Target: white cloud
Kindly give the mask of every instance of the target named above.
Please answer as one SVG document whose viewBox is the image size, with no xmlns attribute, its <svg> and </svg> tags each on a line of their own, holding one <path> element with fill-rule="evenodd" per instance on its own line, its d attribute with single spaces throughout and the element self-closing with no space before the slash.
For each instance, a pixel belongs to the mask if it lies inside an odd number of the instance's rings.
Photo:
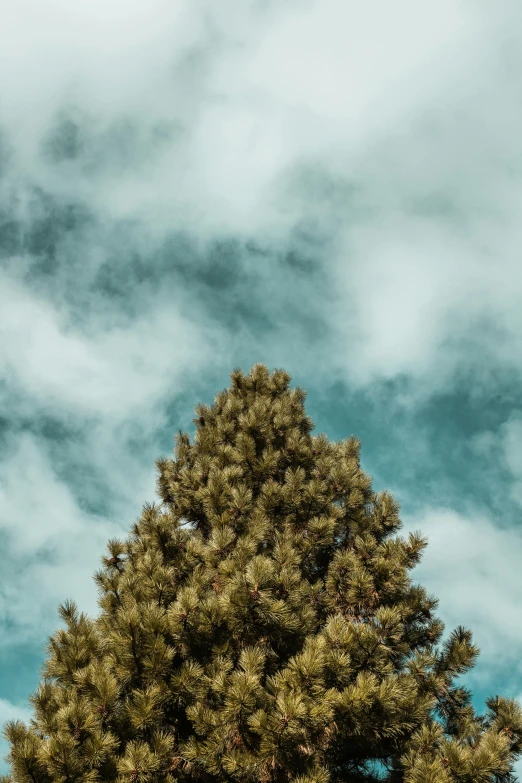
<svg viewBox="0 0 522 783">
<path fill-rule="evenodd" d="M 25 722 L 29 721 L 33 714 L 32 710 L 26 707 L 27 706 L 16 705 L 6 699 L 0 698 L 0 724 L 4 724 L 7 720 L 21 720 Z"/>
<path fill-rule="evenodd" d="M 4 75 L 17 71 L 17 81 L 0 77 L 4 122 L 15 148 L 15 165 L 5 177 L 5 191 L 25 180 L 84 200 L 103 219 L 140 217 L 147 236 L 159 238 L 168 230 L 187 227 L 202 240 L 231 232 L 240 237 L 257 235 L 271 245 L 282 239 L 297 220 L 313 221 L 332 235 L 333 253 L 324 261 L 335 286 L 327 303 L 319 296 L 309 304 L 331 326 L 331 350 L 321 352 L 322 371 L 360 385 L 406 372 L 417 381 L 414 399 L 450 386 L 462 365 L 480 369 L 483 345 L 491 362 L 517 369 L 522 326 L 519 308 L 521 281 L 514 249 L 520 245 L 518 218 L 521 191 L 517 168 L 517 85 L 509 70 L 521 59 L 509 24 L 512 7 L 506 4 L 502 24 L 486 5 L 447 1 L 422 6 L 410 0 L 389 6 L 378 0 L 363 5 L 338 1 L 274 4 L 224 2 L 217 14 L 211 3 L 152 4 L 112 2 L 72 8 L 64 2 L 26 3 L 11 7 L 0 36 Z M 51 165 L 38 155 L 42 138 L 53 119 L 66 105 L 75 104 L 87 133 L 85 160 Z M 328 196 L 314 202 L 312 192 L 293 191 L 291 183 L 302 164 L 313 164 L 336 181 L 359 188 L 353 200 Z M 445 199 L 459 214 L 459 227 L 441 214 L 421 219 L 412 212 L 412 202 L 435 197 Z M 103 158 L 102 147 L 115 123 L 125 120 L 134 124 L 136 136 L 127 153 L 116 139 L 111 156 Z M 100 390 L 96 380 L 87 381 L 79 397 L 118 397 L 114 378 Z M 152 144 L 153 128 L 177 126 L 172 139 Z M 106 343 L 128 355 L 127 337 L 112 334 Z M 88 367 L 95 361 L 86 345 L 77 346 Z M 483 318 L 496 325 L 495 334 L 483 333 Z M 75 378 L 74 365 L 70 363 L 63 384 Z M 149 389 L 143 379 L 136 387 L 136 396 Z M 93 378 L 107 376 L 97 363 Z M 141 342 L 142 324 L 131 340 Z"/>
<path fill-rule="evenodd" d="M 128 10 L 119 0 L 72 9 L 65 2 L 30 4 L 33 22 L 29 30 L 26 22 L 29 9 L 23 2 L 12 9 L 2 31 L 3 58 L 20 75 L 15 89 L 10 79 L 3 90 L 4 121 L 15 133 L 25 172 L 56 189 L 74 188 L 75 196 L 82 192 L 103 215 L 138 213 L 163 224 L 191 218 L 207 231 L 276 231 L 282 225 L 296 217 L 291 205 L 278 203 L 272 185 L 292 165 L 311 159 L 336 167 L 337 176 L 350 176 L 373 142 L 433 100 L 437 101 L 455 75 L 456 57 L 460 74 L 472 67 L 486 29 L 484 17 L 465 4 L 443 2 L 421 10 L 412 0 L 403 0 L 391 10 L 382 1 L 364 4 L 338 2 L 279 5 L 276 11 L 261 13 L 254 3 L 225 2 L 217 15 L 210 4 L 178 3 L 174 9 L 159 0 L 154 7 L 135 1 Z M 180 124 L 186 133 L 146 168 L 118 171 L 117 178 L 104 166 L 94 182 L 81 171 L 61 167 L 61 176 L 36 159 L 42 134 L 59 109 L 71 102 L 81 107 L 100 129 L 121 117 L 130 118 L 143 128 L 167 119 Z"/>
<path fill-rule="evenodd" d="M 509 13 L 503 29 L 484 5 L 450 2 L 423 5 L 405 0 L 391 7 L 382 2 L 285 4 L 262 12 L 257 4 L 226 2 L 217 15 L 209 3 L 146 6 L 135 0 L 129 8 L 116 1 L 73 10 L 63 2 L 13 6 L 2 31 L 3 59 L 19 69 L 21 82 L 2 84 L 6 127 L 11 131 L 25 177 L 57 192 L 83 198 L 103 218 L 141 217 L 152 235 L 183 226 L 202 238 L 232 232 L 237 236 L 261 235 L 270 244 L 284 236 L 298 218 L 312 219 L 333 235 L 336 250 L 327 263 L 336 286 L 333 302 L 311 301 L 309 307 L 323 314 L 332 329 L 332 345 L 350 344 L 357 350 L 322 352 L 325 369 L 358 385 L 407 372 L 419 382 L 417 396 L 448 386 L 463 360 L 477 367 L 480 350 L 471 356 L 458 340 L 485 342 L 490 360 L 509 367 L 517 366 L 522 328 L 518 306 L 521 282 L 512 248 L 519 246 L 518 211 L 521 198 L 520 180 L 511 174 L 516 163 L 517 84 L 506 72 L 505 56 L 518 60 L 515 47 L 505 47 Z M 43 134 L 61 107 L 70 102 L 78 104 L 93 135 L 86 143 L 89 165 L 70 162 L 51 167 L 37 156 Z M 361 187 L 355 203 L 328 199 L 310 204 L 311 194 L 293 193 L 290 184 L 298 166 L 313 163 L 336 180 Z M 108 130 L 122 118 L 136 124 L 137 147 L 115 164 L 93 165 Z M 459 229 L 441 215 L 421 219 L 411 213 L 411 201 L 435 196 L 447 198 L 461 215 Z M 150 132 L 161 121 L 179 126 L 171 141 L 153 148 Z M 497 334 L 476 336 L 484 317 L 497 325 Z M 21 181 L 15 166 L 7 182 Z M 35 16 L 29 29 L 26 23 L 29 7 Z M 87 384 L 83 395 L 93 395 L 92 384 Z"/>
<path fill-rule="evenodd" d="M 518 663 L 522 653 L 522 628 L 520 622 L 522 603 L 520 588 L 519 562 L 522 557 L 522 532 L 517 528 L 499 528 L 479 510 L 475 515 L 461 515 L 448 508 L 428 508 L 411 518 L 404 518 L 404 530 L 419 529 L 429 540 L 420 565 L 413 572 L 414 579 L 418 581 L 440 600 L 438 614 L 446 624 L 447 632 L 461 624 L 473 631 L 475 642 L 481 650 L 481 656 L 477 665 L 481 677 L 494 677 L 499 666 Z"/>
<path fill-rule="evenodd" d="M 8 636 L 2 635 L 0 645 L 38 642 L 56 626 L 58 605 L 68 598 L 76 600 L 83 611 L 93 614 L 98 613 L 96 588 L 92 579 L 93 572 L 100 567 L 100 556 L 106 552 L 106 543 L 110 537 L 120 537 L 127 532 L 128 522 L 122 527 L 112 520 L 82 511 L 67 485 L 56 475 L 42 446 L 34 437 L 27 434 L 19 437 L 13 454 L 0 467 L 0 533 L 5 534 L 9 559 L 3 561 L 3 577 L 0 589 L 0 618 L 11 625 Z"/>
<path fill-rule="evenodd" d="M 107 325 L 104 317 L 97 329 L 95 320 L 90 326 L 91 334 L 85 335 L 85 328 L 75 329 L 68 321 L 67 314 L 58 312 L 42 298 L 0 272 L 0 372 L 34 399 L 35 403 L 55 411 L 72 411 L 97 417 L 111 417 L 113 426 L 144 404 L 151 410 L 169 386 L 174 390 L 176 380 L 188 370 L 196 368 L 195 362 L 211 363 L 219 337 L 219 328 L 210 329 L 203 323 L 196 323 L 182 313 L 176 303 L 163 297 L 163 302 L 133 320 L 129 326 Z"/>
</svg>

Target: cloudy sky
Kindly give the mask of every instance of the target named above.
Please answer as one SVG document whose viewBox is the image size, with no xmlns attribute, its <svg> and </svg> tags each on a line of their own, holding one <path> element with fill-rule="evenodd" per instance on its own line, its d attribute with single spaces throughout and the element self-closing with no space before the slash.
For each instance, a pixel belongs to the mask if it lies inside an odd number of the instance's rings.
<svg viewBox="0 0 522 783">
<path fill-rule="evenodd" d="M 78 4 L 60 0 L 3 0 L 0 42 L 0 720 L 30 717 L 27 698 L 36 687 L 48 637 L 58 625 L 57 605 L 71 597 L 89 614 L 98 612 L 93 576 L 110 537 L 125 537 L 145 502 L 155 500 L 155 457 L 171 453 L 176 430 L 192 431 L 193 406 L 211 402 L 237 365 L 247 372 L 255 361 L 286 369 L 308 393 L 307 408 L 319 431 L 336 440 L 355 434 L 362 439 L 362 463 L 377 489 L 390 489 L 401 503 L 404 529 L 421 529 L 431 541 L 415 577 L 440 598 L 440 614 L 449 631 L 460 623 L 472 629 L 483 654 L 468 681 L 480 710 L 487 695 L 522 696 L 522 306 L 522 156 L 522 13 L 519 2 L 475 0 L 277 0 L 95 0 Z"/>
</svg>

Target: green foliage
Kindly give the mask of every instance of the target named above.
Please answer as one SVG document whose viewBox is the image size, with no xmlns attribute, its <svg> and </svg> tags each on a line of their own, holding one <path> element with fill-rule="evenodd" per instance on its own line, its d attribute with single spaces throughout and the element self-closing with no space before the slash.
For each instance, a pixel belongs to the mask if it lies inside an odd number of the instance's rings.
<svg viewBox="0 0 522 783">
<path fill-rule="evenodd" d="M 218 394 L 212 406 L 198 405 L 194 443 L 184 432 L 176 436 L 175 457 L 157 460 L 160 505 L 146 505 L 126 542 L 112 540 L 95 579 L 100 591 L 98 618 L 90 620 L 69 601 L 59 609 L 66 626 L 50 638 L 41 684 L 31 698 L 35 713 L 29 727 L 16 720 L 6 724 L 11 774 L 3 783 L 96 783 L 100 781 L 182 783 L 332 783 L 382 780 L 391 783 L 508 783 L 514 760 L 521 751 L 522 713 L 514 700 L 490 699 L 486 716 L 476 715 L 467 690 L 455 684 L 457 677 L 472 667 L 478 652 L 468 631 L 458 627 L 441 647 L 443 625 L 433 614 L 438 602 L 408 577 L 427 543 L 419 533 L 400 538 L 399 506 L 387 492 L 375 493 L 359 462 L 360 443 L 355 437 L 333 444 L 323 435 L 312 436 L 313 424 L 304 411 L 305 392 L 289 388 L 289 374 L 257 364 L 247 376 L 234 370 L 231 388 Z"/>
</svg>

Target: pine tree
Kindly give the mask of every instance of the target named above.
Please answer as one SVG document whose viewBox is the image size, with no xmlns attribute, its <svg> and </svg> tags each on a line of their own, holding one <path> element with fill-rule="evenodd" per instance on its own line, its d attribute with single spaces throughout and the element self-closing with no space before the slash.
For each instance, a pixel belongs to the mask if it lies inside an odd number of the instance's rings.
<svg viewBox="0 0 522 783">
<path fill-rule="evenodd" d="M 112 540 L 95 579 L 100 591 L 100 615 L 92 620 L 67 601 L 59 610 L 65 625 L 50 638 L 41 683 L 30 699 L 35 712 L 29 728 L 20 721 L 8 721 L 3 733 L 10 743 L 11 774 L 3 783 L 95 783 L 99 781 L 161 783 L 326 783 L 386 781 L 393 783 L 508 783 L 522 740 L 522 713 L 515 700 L 489 699 L 485 716 L 475 714 L 468 689 L 456 685 L 457 676 L 472 668 L 478 653 L 469 631 L 459 627 L 442 644 L 443 624 L 433 614 L 438 602 L 408 576 L 428 542 L 417 532 L 401 539 L 398 505 L 388 492 L 375 493 L 360 466 L 360 442 L 354 437 L 335 443 L 311 432 L 314 426 L 304 410 L 305 391 L 289 387 L 290 375 L 257 363 L 247 376 L 235 369 L 230 387 L 217 395 L 212 406 L 198 405 L 194 442 L 182 431 L 176 437 L 175 458 L 157 459 L 159 505 L 147 505 L 126 541 Z"/>
</svg>

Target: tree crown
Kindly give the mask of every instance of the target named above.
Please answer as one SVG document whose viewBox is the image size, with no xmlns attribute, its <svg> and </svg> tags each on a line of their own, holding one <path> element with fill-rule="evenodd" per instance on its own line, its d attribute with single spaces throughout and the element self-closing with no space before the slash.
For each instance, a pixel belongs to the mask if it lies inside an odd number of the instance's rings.
<svg viewBox="0 0 522 783">
<path fill-rule="evenodd" d="M 41 684 L 31 698 L 35 713 L 30 726 L 11 720 L 3 730 L 10 743 L 11 782 L 60 783 L 111 781 L 315 783 L 354 781 L 401 783 L 507 783 L 522 741 L 522 713 L 515 700 L 489 699 L 485 716 L 475 714 L 468 691 L 454 681 L 474 665 L 478 651 L 469 632 L 459 626 L 441 646 L 443 623 L 433 614 L 438 602 L 408 576 L 428 542 L 417 532 L 400 538 L 399 506 L 388 492 L 375 493 L 360 465 L 360 441 L 353 437 L 332 444 L 323 434 L 312 435 L 313 423 L 304 410 L 305 391 L 290 387 L 290 375 L 257 363 L 247 376 L 235 369 L 230 387 L 217 395 L 213 406 L 197 405 L 194 441 L 183 431 L 176 436 L 175 457 L 157 459 L 159 504 L 147 504 L 126 541 L 112 540 L 95 579 L 100 592 L 100 616 L 91 620 L 69 601 L 59 608 L 66 626 L 50 638 Z"/>
</svg>

